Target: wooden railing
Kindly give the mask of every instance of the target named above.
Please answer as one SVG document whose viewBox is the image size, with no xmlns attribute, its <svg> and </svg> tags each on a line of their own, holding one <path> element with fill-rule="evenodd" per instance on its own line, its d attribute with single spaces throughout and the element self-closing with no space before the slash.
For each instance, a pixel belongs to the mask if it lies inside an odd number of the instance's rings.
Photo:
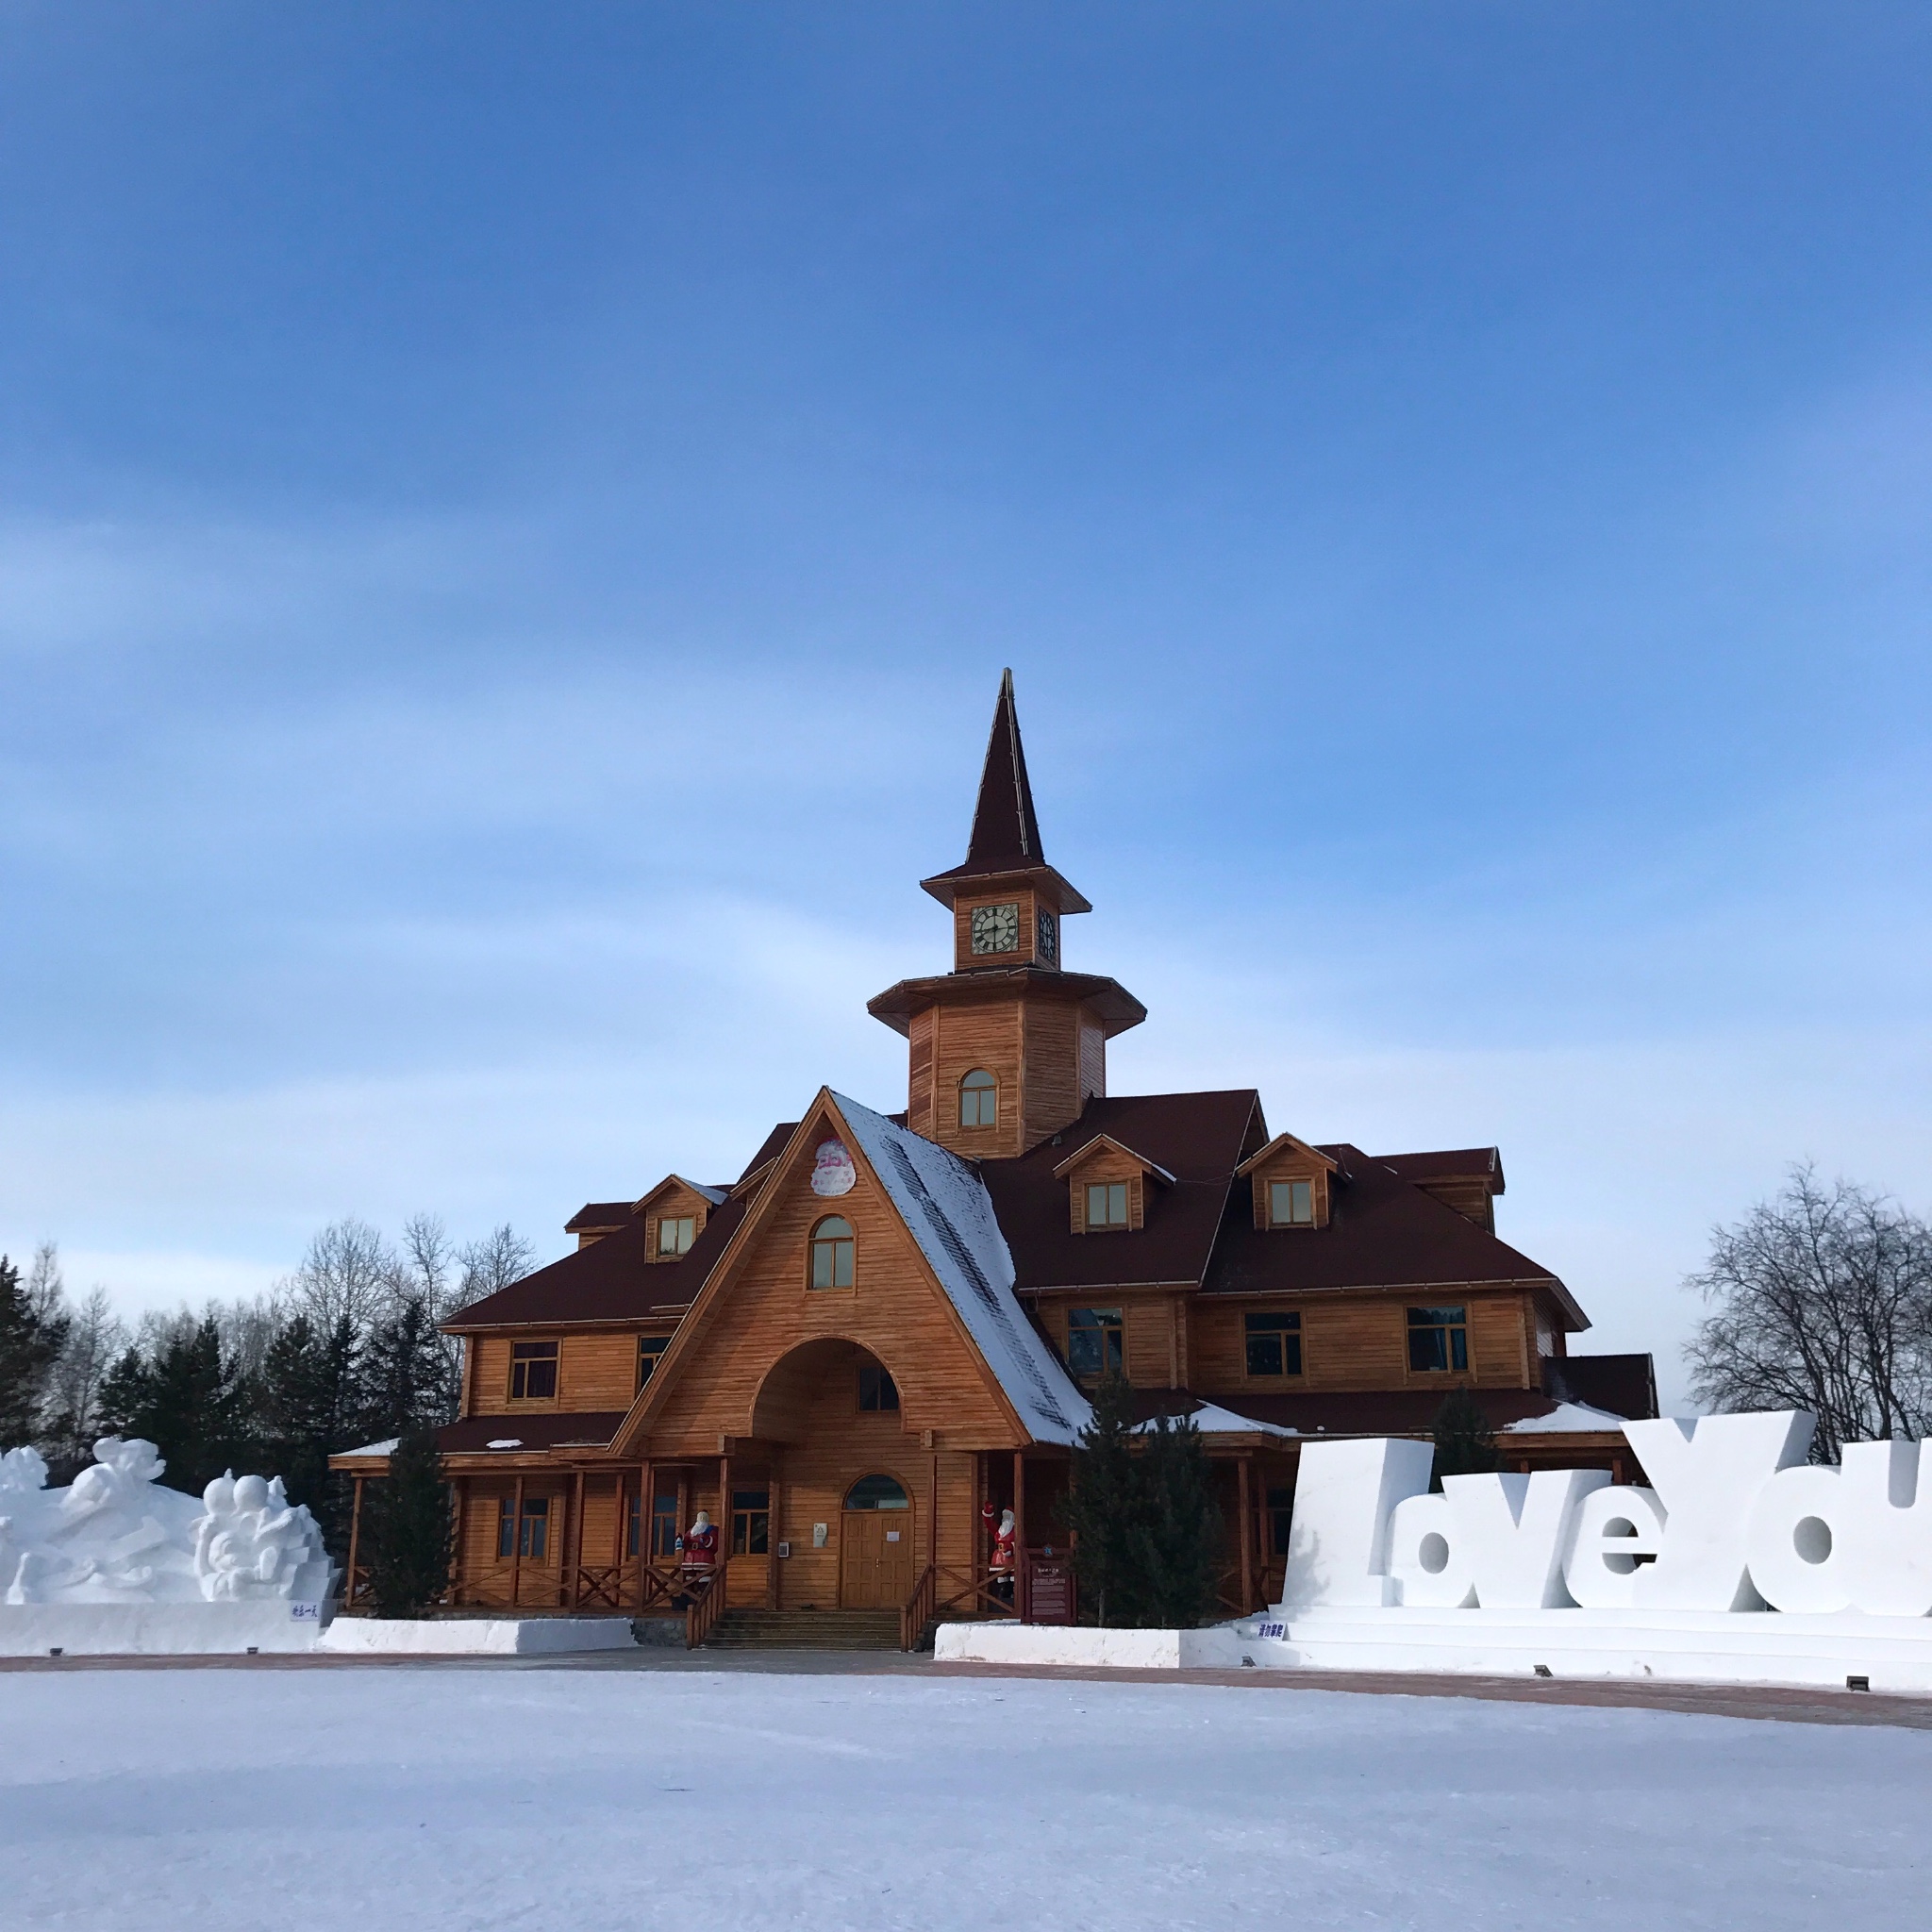
<svg viewBox="0 0 1932 1932">
<path fill-rule="evenodd" d="M 724 1565 L 720 1564 L 708 1576 L 699 1575 L 691 1577 L 681 1587 L 691 1598 L 686 1610 L 686 1641 L 688 1650 L 701 1646 L 724 1614 L 728 1594 L 725 1585 Z"/>
<path fill-rule="evenodd" d="M 937 1604 L 938 1574 L 934 1566 L 928 1565 L 924 1571 L 911 1594 L 900 1611 L 900 1650 L 908 1653 L 915 1649 L 927 1624 L 936 1615 Z"/>
</svg>

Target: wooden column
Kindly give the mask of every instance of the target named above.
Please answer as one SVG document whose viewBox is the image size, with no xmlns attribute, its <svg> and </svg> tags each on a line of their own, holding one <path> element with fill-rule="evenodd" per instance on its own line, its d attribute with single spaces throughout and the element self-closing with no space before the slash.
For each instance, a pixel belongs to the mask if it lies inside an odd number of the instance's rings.
<svg viewBox="0 0 1932 1932">
<path fill-rule="evenodd" d="M 730 1482 L 731 1459 L 727 1453 L 719 1457 L 719 1481 L 720 1496 L 718 1557 L 713 1588 L 724 1588 L 731 1553 L 733 1530 L 733 1517 Z"/>
<path fill-rule="evenodd" d="M 464 1562 L 468 1509 L 468 1479 L 460 1478 L 451 1481 L 452 1500 L 452 1574 L 446 1599 L 453 1607 L 458 1603 Z"/>
<path fill-rule="evenodd" d="M 931 1456 L 927 1522 L 927 1566 L 936 1569 L 938 1553 L 939 1477 L 940 1457 L 935 1450 Z"/>
<path fill-rule="evenodd" d="M 510 1593 L 510 1607 L 514 1608 L 519 1605 L 524 1519 L 525 1476 L 520 1473 L 515 1479 L 512 1520 L 512 1546 Z"/>
<path fill-rule="evenodd" d="M 583 1555 L 583 1520 L 586 1477 L 581 1466 L 575 1473 L 572 1504 L 572 1555 L 570 1558 L 570 1571 L 565 1589 L 565 1607 L 574 1610 L 578 1606 Z"/>
<path fill-rule="evenodd" d="M 648 1457 L 641 1466 L 639 1567 L 637 1590 L 637 1607 L 641 1615 L 645 1606 L 646 1583 L 650 1563 L 655 1490 L 655 1465 Z M 620 1521 L 619 1537 L 623 1539 L 626 1525 Z"/>
<path fill-rule="evenodd" d="M 1240 1598 L 1241 1614 L 1246 1615 L 1252 1607 L 1251 1518 L 1251 1455 L 1244 1452 L 1240 1456 L 1238 1465 L 1239 1507 Z"/>
<path fill-rule="evenodd" d="M 352 1523 L 348 1549 L 344 1596 L 344 1610 L 353 1610 L 355 1602 L 359 1535 L 359 1522 L 362 1507 L 365 1477 L 358 1474 L 353 1477 Z"/>
<path fill-rule="evenodd" d="M 1015 1616 L 1023 1623 L 1027 1621 L 1029 1608 L 1024 1500 L 1024 1452 L 1016 1451 L 1013 1457 L 1014 1558 L 1015 1564 L 1013 1586 Z"/>
<path fill-rule="evenodd" d="M 774 1612 L 781 1607 L 782 1575 L 778 1547 L 783 1525 L 782 1496 L 782 1451 L 773 1449 L 769 1479 L 767 1607 Z"/>
</svg>

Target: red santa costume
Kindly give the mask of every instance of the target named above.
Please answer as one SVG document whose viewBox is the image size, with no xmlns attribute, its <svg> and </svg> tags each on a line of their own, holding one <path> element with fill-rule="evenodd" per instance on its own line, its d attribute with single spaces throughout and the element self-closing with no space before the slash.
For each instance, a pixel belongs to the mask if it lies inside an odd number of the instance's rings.
<svg viewBox="0 0 1932 1932">
<path fill-rule="evenodd" d="M 681 1566 L 686 1573 L 708 1574 L 716 1566 L 719 1548 L 719 1530 L 711 1523 L 708 1513 L 700 1510 L 691 1527 L 681 1541 L 682 1548 Z"/>
<path fill-rule="evenodd" d="M 1011 1508 L 1001 1512 L 996 1524 L 993 1507 L 989 1503 L 982 1507 L 982 1519 L 991 1541 L 990 1568 L 994 1591 L 1003 1596 L 1010 1588 L 1015 1570 L 1015 1517 Z"/>
</svg>

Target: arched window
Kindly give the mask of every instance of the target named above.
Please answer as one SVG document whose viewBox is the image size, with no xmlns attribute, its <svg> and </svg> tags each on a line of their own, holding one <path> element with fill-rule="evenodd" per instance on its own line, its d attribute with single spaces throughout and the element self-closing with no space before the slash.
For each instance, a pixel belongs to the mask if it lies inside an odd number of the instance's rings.
<svg viewBox="0 0 1932 1932">
<path fill-rule="evenodd" d="M 961 1127 L 992 1126 L 997 1123 L 997 1089 L 995 1080 L 990 1073 L 977 1069 L 968 1073 L 959 1084 L 959 1120 Z"/>
<path fill-rule="evenodd" d="M 849 1491 L 844 1501 L 844 1509 L 851 1511 L 860 1511 L 910 1508 L 910 1499 L 904 1488 L 891 1475 L 874 1474 L 860 1478 Z"/>
<path fill-rule="evenodd" d="M 810 1286 L 814 1289 L 851 1288 L 854 1283 L 855 1239 L 852 1225 L 843 1217 L 828 1216 L 813 1226 L 810 1241 Z"/>
</svg>

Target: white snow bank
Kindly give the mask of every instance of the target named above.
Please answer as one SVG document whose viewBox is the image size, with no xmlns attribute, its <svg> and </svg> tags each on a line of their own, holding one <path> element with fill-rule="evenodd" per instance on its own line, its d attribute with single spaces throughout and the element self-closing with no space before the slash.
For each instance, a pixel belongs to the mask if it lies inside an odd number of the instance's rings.
<svg viewBox="0 0 1932 1932">
<path fill-rule="evenodd" d="M 1217 1404 L 1202 1403 L 1189 1418 L 1202 1435 L 1250 1433 L 1259 1433 L 1287 1438 L 1298 1437 L 1298 1430 L 1242 1416 Z M 1151 1421 L 1140 1425 L 1138 1433 L 1152 1433 L 1156 1424 Z"/>
<path fill-rule="evenodd" d="M 427 1619 L 412 1620 L 339 1617 L 323 1634 L 316 1648 L 341 1654 L 470 1655 L 536 1655 L 631 1648 L 634 1642 L 629 1621 L 624 1618 Z"/>
<path fill-rule="evenodd" d="M 242 1655 L 251 1650 L 268 1653 L 305 1652 L 316 1647 L 324 1606 L 272 1598 L 240 1602 L 71 1602 L 0 1606 L 0 1657 L 23 1657 L 51 1655 L 142 1657 Z"/>
<path fill-rule="evenodd" d="M 1242 1643 L 1231 1627 L 1216 1627 L 1193 1630 L 1091 1628 L 995 1622 L 941 1624 L 936 1634 L 934 1657 L 939 1661 L 972 1661 L 1011 1664 L 1148 1669 L 1240 1667 L 1242 1660 Z"/>
</svg>

